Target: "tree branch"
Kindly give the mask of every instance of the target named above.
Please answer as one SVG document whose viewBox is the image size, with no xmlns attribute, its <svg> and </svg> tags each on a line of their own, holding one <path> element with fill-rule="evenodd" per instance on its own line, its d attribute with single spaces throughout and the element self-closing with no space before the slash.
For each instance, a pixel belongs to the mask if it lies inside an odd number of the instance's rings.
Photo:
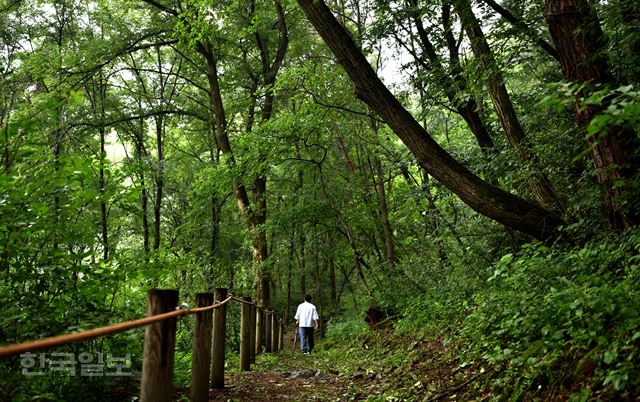
<svg viewBox="0 0 640 402">
<path fill-rule="evenodd" d="M 147 113 L 124 117 L 102 123 L 82 122 L 70 125 L 69 128 L 82 127 L 93 128 L 114 126 L 115 125 L 141 119 L 157 116 L 173 115 L 188 116 L 194 117 L 203 121 L 208 121 L 207 119 L 194 112 L 177 109 L 172 110 L 164 110 L 152 111 Z"/>
<path fill-rule="evenodd" d="M 514 15 L 508 10 L 503 7 L 494 0 L 484 0 L 482 1 L 490 7 L 516 28 L 524 30 L 527 36 L 553 58 L 559 61 L 559 56 L 555 48 L 548 42 L 541 38 L 538 32 L 526 24 L 525 22 Z"/>
<path fill-rule="evenodd" d="M 156 8 L 164 12 L 174 16 L 176 17 L 178 16 L 178 12 L 177 11 L 158 2 L 154 0 L 141 0 L 144 2 L 155 7 Z"/>
<path fill-rule="evenodd" d="M 363 116 L 370 118 L 380 123 L 385 124 L 385 122 L 377 117 L 368 113 L 350 109 L 346 107 L 338 105 L 332 105 L 319 100 L 317 96 L 313 92 L 307 88 L 306 88 L 303 83 L 302 87 L 305 92 L 312 97 L 313 101 L 317 104 L 326 108 L 335 109 L 352 114 Z"/>
</svg>

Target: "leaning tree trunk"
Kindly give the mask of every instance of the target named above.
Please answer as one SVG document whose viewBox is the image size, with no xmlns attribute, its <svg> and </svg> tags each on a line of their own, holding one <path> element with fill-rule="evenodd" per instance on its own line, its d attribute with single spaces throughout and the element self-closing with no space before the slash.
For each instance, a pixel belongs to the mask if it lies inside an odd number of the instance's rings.
<svg viewBox="0 0 640 402">
<path fill-rule="evenodd" d="M 504 79 L 482 30 L 479 22 L 473 12 L 470 0 L 455 0 L 455 7 L 459 16 L 464 29 L 470 41 L 474 53 L 484 71 L 486 84 L 494 106 L 495 111 L 511 147 L 515 149 L 518 160 L 521 164 L 532 164 L 533 168 L 528 180 L 529 186 L 536 201 L 545 208 L 558 212 L 562 212 L 564 208 L 546 175 L 542 171 L 537 157 L 532 150 L 523 128 L 520 123 L 505 84 Z"/>
<path fill-rule="evenodd" d="M 356 95 L 378 113 L 411 151 L 424 169 L 460 197 L 462 201 L 480 213 L 506 225 L 541 239 L 546 239 L 557 235 L 557 229 L 564 222 L 552 212 L 524 200 L 482 180 L 457 161 L 433 140 L 431 136 L 400 103 L 381 81 L 362 53 L 353 42 L 350 36 L 322 1 L 310 0 L 297 0 L 307 17 L 330 48 L 346 71 L 354 85 Z"/>
<path fill-rule="evenodd" d="M 586 0 L 546 0 L 545 15 L 553 41 L 558 52 L 562 71 L 566 79 L 580 83 L 613 83 L 608 71 L 608 63 L 604 49 L 606 42 L 595 11 Z M 604 207 L 610 226 L 618 230 L 638 224 L 639 218 L 637 213 L 622 211 L 623 196 L 632 196 L 626 192 L 626 185 L 619 186 L 621 181 L 632 176 L 639 166 L 630 158 L 637 146 L 634 131 L 618 126 L 611 126 L 603 134 L 587 137 L 587 145 L 590 150 L 599 183 L 604 189 Z M 607 105 L 584 105 L 577 102 L 575 106 L 575 115 L 578 126 L 585 131 L 595 115 L 605 109 Z M 589 96 L 589 86 L 585 85 L 578 95 Z M 637 200 L 637 195 L 632 197 Z"/>
</svg>

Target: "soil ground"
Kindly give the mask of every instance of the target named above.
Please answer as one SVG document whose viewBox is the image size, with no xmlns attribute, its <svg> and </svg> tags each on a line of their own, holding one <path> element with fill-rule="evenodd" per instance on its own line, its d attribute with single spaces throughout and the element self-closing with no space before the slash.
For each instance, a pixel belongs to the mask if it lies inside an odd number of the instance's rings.
<svg viewBox="0 0 640 402">
<path fill-rule="evenodd" d="M 349 392 L 349 382 L 337 371 L 328 369 L 317 354 L 303 355 L 299 348 L 299 340 L 294 351 L 294 330 L 289 330 L 284 337 L 284 350 L 274 354 L 258 354 L 256 364 L 251 365 L 251 371 L 241 372 L 234 367 L 228 368 L 225 377 L 225 389 L 210 389 L 210 400 L 235 402 L 256 401 L 342 401 L 353 400 Z M 190 394 L 187 388 L 178 393 L 176 400 L 180 400 Z"/>
<path fill-rule="evenodd" d="M 446 360 L 447 348 L 440 340 L 428 341 L 411 341 L 393 336 L 390 332 L 380 332 L 374 337 L 382 348 L 369 346 L 369 338 L 357 341 L 361 346 L 356 350 L 328 342 L 318 341 L 318 351 L 306 356 L 301 353 L 299 346 L 293 348 L 294 332 L 289 330 L 284 339 L 284 350 L 274 353 L 263 353 L 257 356 L 257 361 L 248 372 L 239 372 L 237 357 L 228 358 L 225 380 L 225 389 L 210 389 L 210 400 L 233 402 L 264 401 L 418 401 L 452 400 L 485 401 L 489 396 L 469 389 L 469 384 L 478 377 L 471 366 Z M 189 390 L 184 388 L 177 393 L 175 400 L 188 401 Z"/>
</svg>

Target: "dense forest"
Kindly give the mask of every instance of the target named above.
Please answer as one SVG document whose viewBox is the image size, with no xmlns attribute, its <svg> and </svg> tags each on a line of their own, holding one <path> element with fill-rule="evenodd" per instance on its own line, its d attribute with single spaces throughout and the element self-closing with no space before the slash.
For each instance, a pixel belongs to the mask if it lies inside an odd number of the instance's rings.
<svg viewBox="0 0 640 402">
<path fill-rule="evenodd" d="M 640 394 L 640 135 L 640 2 L 625 0 L 216 0 L 1 0 L 0 9 L 0 344 L 10 344 L 143 317 L 149 288 L 179 289 L 181 300 L 191 304 L 195 293 L 225 287 L 233 294 L 253 297 L 259 305 L 276 309 L 290 323 L 303 294 L 311 293 L 335 348 L 361 341 L 373 331 L 387 331 L 405 339 L 446 339 L 451 360 L 466 368 L 472 389 L 465 400 L 635 400 Z M 104 400 L 117 387 L 122 401 L 137 394 L 119 378 L 71 377 L 51 370 L 36 378 L 22 375 L 19 359 L 0 361 L 0 400 Z M 133 369 L 141 368 L 142 329 L 60 348 L 56 351 L 131 355 Z M 192 323 L 184 319 L 178 327 L 175 386 L 188 385 Z M 390 316 L 383 330 L 364 325 L 364 312 L 372 306 Z M 231 310 L 228 331 L 237 333 L 237 311 Z M 395 398 L 377 400 L 423 399 L 425 392 Z M 238 342 L 230 336 L 226 349 L 237 352 Z"/>
</svg>

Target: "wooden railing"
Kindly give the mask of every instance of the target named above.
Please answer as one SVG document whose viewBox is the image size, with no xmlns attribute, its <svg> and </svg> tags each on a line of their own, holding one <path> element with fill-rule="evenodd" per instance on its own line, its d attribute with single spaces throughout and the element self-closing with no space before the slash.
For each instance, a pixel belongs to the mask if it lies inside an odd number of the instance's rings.
<svg viewBox="0 0 640 402">
<path fill-rule="evenodd" d="M 224 388 L 226 323 L 227 305 L 231 300 L 241 302 L 240 349 L 240 369 L 247 372 L 255 361 L 256 354 L 262 352 L 276 352 L 283 348 L 283 322 L 275 311 L 259 307 L 247 297 L 227 296 L 227 288 L 217 288 L 214 293 L 197 293 L 194 309 L 178 307 L 179 294 L 177 290 L 167 290 L 153 289 L 148 292 L 147 317 L 142 319 L 109 325 L 104 327 L 7 346 L 0 348 L 0 358 L 7 358 L 36 350 L 46 349 L 100 337 L 139 327 L 146 326 L 144 341 L 143 362 L 140 395 L 140 401 L 159 402 L 170 401 L 172 394 L 173 372 L 177 316 L 195 314 L 192 347 L 192 364 L 191 401 L 209 401 L 209 388 Z"/>
</svg>

